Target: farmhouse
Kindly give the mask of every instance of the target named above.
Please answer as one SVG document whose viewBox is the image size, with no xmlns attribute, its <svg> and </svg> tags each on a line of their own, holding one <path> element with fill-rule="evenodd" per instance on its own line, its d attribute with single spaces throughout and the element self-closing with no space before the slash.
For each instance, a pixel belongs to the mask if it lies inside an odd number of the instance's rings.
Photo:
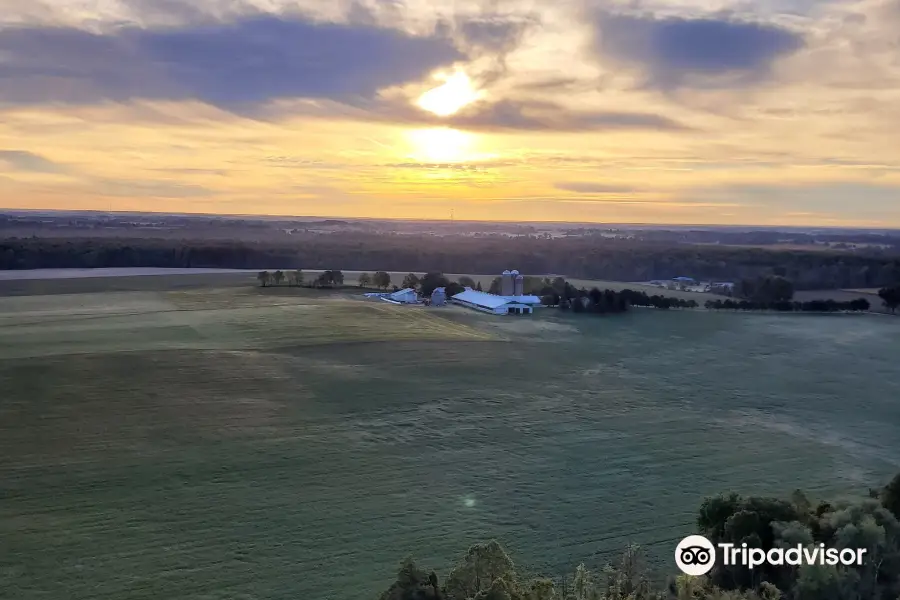
<svg viewBox="0 0 900 600">
<path fill-rule="evenodd" d="M 451 301 L 456 304 L 491 314 L 504 315 L 515 314 L 520 315 L 533 313 L 534 307 L 542 304 L 539 297 L 531 295 L 524 295 L 524 277 L 516 271 L 505 271 L 501 276 L 501 290 L 504 295 L 497 295 L 467 288 L 462 292 L 452 296 Z"/>
</svg>

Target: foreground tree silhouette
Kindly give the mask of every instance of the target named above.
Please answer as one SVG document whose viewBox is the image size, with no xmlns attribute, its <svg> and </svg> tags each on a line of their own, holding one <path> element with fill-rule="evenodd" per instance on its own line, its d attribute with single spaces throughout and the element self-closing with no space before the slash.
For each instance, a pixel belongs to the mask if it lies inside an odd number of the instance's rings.
<svg viewBox="0 0 900 600">
<path fill-rule="evenodd" d="M 505 551 L 495 539 L 485 544 L 478 544 L 470 547 L 461 564 L 454 568 L 447 577 L 445 588 L 447 600 L 466 600 L 477 597 L 481 593 L 487 593 L 491 591 L 492 586 L 499 586 L 493 593 L 495 595 L 510 591 L 508 586 L 516 581 L 514 565 Z M 498 584 L 498 579 L 503 582 Z"/>
<path fill-rule="evenodd" d="M 268 271 L 262 271 L 257 274 L 257 278 L 260 283 L 262 287 L 266 287 L 270 280 L 271 276 Z"/>
<path fill-rule="evenodd" d="M 372 280 L 371 276 L 367 273 L 361 273 L 358 278 L 358 286 L 362 288 L 366 288 L 372 286 Z"/>
<path fill-rule="evenodd" d="M 883 506 L 888 510 L 900 521 L 900 472 L 883 489 L 880 496 Z"/>
<path fill-rule="evenodd" d="M 279 285 L 283 282 L 285 277 L 284 273 L 280 270 L 276 270 L 272 276 L 273 282 L 274 280 L 275 285 Z"/>
<path fill-rule="evenodd" d="M 716 567 L 705 577 L 678 576 L 666 586 L 654 584 L 639 547 L 630 545 L 615 563 L 597 572 L 580 563 L 573 573 L 560 578 L 523 579 L 519 576 L 511 559 L 497 541 L 472 546 L 440 587 L 437 575 L 418 568 L 410 558 L 404 561 L 392 586 L 380 596 L 380 600 L 895 600 L 900 598 L 900 522 L 890 509 L 900 503 L 900 474 L 870 498 L 814 503 L 797 489 L 788 500 L 723 494 L 706 500 L 699 511 L 698 530 L 713 542 L 724 541 L 766 549 L 797 546 L 839 548 L 867 548 L 866 560 L 861 567 L 822 564 L 795 566 L 768 565 L 761 569 Z"/>
</svg>

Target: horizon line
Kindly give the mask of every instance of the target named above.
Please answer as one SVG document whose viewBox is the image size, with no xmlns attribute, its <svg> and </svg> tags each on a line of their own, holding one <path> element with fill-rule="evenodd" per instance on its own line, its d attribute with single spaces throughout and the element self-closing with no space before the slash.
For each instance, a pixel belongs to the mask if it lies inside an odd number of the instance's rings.
<svg viewBox="0 0 900 600">
<path fill-rule="evenodd" d="M 732 228 L 749 227 L 760 229 L 828 229 L 875 230 L 900 233 L 900 227 L 845 225 L 787 225 L 757 224 L 751 223 L 731 224 L 715 223 L 711 224 L 695 223 L 628 222 L 582 221 L 522 220 L 471 219 L 467 220 L 451 219 L 434 219 L 409 217 L 333 216 L 244 213 L 173 212 L 84 209 L 39 209 L 5 208 L 0 207 L 0 214 L 23 213 L 93 214 L 112 215 L 157 215 L 175 217 L 199 217 L 285 219 L 300 219 L 393 222 L 445 223 L 455 225 L 473 223 L 515 224 L 526 225 L 540 224 L 555 225 L 592 226 L 604 225 L 612 227 L 616 226 L 639 227 L 680 227 Z"/>
</svg>

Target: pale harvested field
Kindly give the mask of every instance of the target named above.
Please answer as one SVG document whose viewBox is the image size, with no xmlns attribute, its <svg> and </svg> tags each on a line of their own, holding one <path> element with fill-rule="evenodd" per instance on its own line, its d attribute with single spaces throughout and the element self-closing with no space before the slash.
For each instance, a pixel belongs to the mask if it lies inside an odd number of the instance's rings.
<svg viewBox="0 0 900 600">
<path fill-rule="evenodd" d="M 64 294 L 0 297 L 0 596 L 23 600 L 182 600 L 239 599 L 370 600 L 392 581 L 397 563 L 409 553 L 442 572 L 473 542 L 496 536 L 512 550 L 521 570 L 554 575 L 582 561 L 599 567 L 631 541 L 645 545 L 653 565 L 671 570 L 671 548 L 693 529 L 697 507 L 705 496 L 727 490 L 783 495 L 800 486 L 817 497 L 875 486 L 899 469 L 900 320 L 864 317 L 719 314 L 702 311 L 640 311 L 605 317 L 545 311 L 532 317 L 494 317 L 464 310 L 406 307 L 295 288 L 189 288 L 155 278 L 159 289 L 103 292 L 72 293 L 71 282 L 59 282 Z"/>
</svg>

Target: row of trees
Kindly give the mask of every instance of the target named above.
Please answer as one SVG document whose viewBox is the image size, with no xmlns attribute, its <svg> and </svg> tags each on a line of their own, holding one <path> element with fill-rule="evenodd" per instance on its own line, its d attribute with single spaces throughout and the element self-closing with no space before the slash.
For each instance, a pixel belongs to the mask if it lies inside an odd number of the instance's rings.
<svg viewBox="0 0 900 600">
<path fill-rule="evenodd" d="M 870 491 L 869 498 L 829 503 L 812 501 L 798 489 L 789 499 L 741 496 L 733 493 L 706 499 L 700 508 L 697 520 L 699 532 L 715 544 L 730 543 L 768 550 L 800 545 L 867 549 L 862 567 L 818 565 L 786 566 L 763 565 L 752 570 L 719 562 L 705 577 L 677 576 L 663 586 L 653 583 L 660 580 L 649 571 L 637 546 L 628 547 L 619 561 L 597 572 L 581 564 L 571 574 L 560 577 L 524 578 L 500 544 L 495 541 L 473 546 L 442 581 L 435 572 L 422 569 L 410 558 L 402 562 L 395 582 L 380 596 L 380 600 L 897 600 L 900 587 L 900 474 L 885 487 Z"/>
<path fill-rule="evenodd" d="M 877 288 L 900 283 L 900 257 L 870 256 L 822 251 L 811 252 L 618 240 L 591 237 L 542 239 L 506 238 L 478 238 L 459 236 L 392 235 L 362 232 L 337 232 L 327 234 L 257 242 L 147 238 L 46 238 L 8 238 L 0 241 L 0 269 L 135 267 L 293 268 L 298 264 L 317 270 L 337 265 L 354 270 L 431 270 L 446 273 L 498 273 L 511 264 L 528 273 L 560 272 L 583 279 L 622 281 L 664 280 L 687 273 L 696 278 L 711 281 L 737 281 L 775 274 L 790 280 L 796 289 Z"/>
<path fill-rule="evenodd" d="M 695 300 L 669 297 L 658 295 L 649 295 L 645 292 L 626 289 L 617 291 L 608 289 L 602 291 L 595 287 L 589 291 L 583 288 L 579 289 L 560 276 L 552 280 L 544 279 L 542 288 L 540 289 L 542 304 L 546 306 L 555 306 L 563 310 L 570 310 L 577 313 L 586 312 L 600 314 L 625 312 L 632 306 L 650 307 L 666 310 L 673 308 L 698 308 L 699 304 Z"/>
<path fill-rule="evenodd" d="M 262 287 L 266 287 L 272 285 L 280 285 L 286 280 L 290 286 L 299 286 L 304 284 L 305 279 L 305 275 L 302 270 L 293 270 L 286 273 L 280 269 L 273 272 L 262 271 L 257 274 L 257 279 Z"/>
<path fill-rule="evenodd" d="M 601 314 L 626 312 L 630 306 L 650 307 L 665 310 L 673 308 L 699 308 L 696 300 L 669 297 L 628 289 L 620 290 L 578 289 L 562 277 L 550 278 L 526 277 L 525 294 L 539 294 L 543 305 L 558 307 L 563 310 Z M 769 276 L 741 282 L 739 289 L 741 294 L 749 294 L 751 300 L 716 299 L 705 302 L 704 307 L 709 310 L 724 310 L 796 312 L 865 312 L 871 309 L 871 303 L 863 297 L 851 301 L 813 300 L 804 302 L 792 301 L 793 291 L 790 282 L 780 276 Z M 481 284 L 464 275 L 454 282 L 440 272 L 429 272 L 420 276 L 410 272 L 403 278 L 402 287 L 415 289 L 424 296 L 429 296 L 437 287 L 446 287 L 448 296 L 460 293 L 466 286 L 481 291 Z M 257 277 L 262 286 L 287 284 L 294 286 L 304 285 L 305 276 L 302 270 L 284 271 L 261 271 Z M 376 271 L 373 276 L 363 272 L 358 279 L 358 287 L 388 290 L 392 283 L 390 274 L 385 271 Z M 344 285 L 344 276 L 341 270 L 325 270 L 309 283 L 309 287 L 324 288 Z M 900 305 L 900 286 L 882 289 L 879 294 L 885 304 L 893 313 Z M 492 281 L 489 291 L 496 294 L 500 293 L 500 277 Z"/>
<path fill-rule="evenodd" d="M 723 300 L 719 299 L 707 301 L 704 307 L 711 310 L 764 310 L 784 312 L 865 312 L 871 309 L 871 303 L 863 297 L 850 301 L 838 301 L 830 299 L 824 300 L 815 300 L 803 302 L 794 301 L 760 302 L 745 300 L 738 301 L 729 299 Z"/>
<path fill-rule="evenodd" d="M 386 290 L 391 286 L 391 278 L 390 274 L 384 271 L 377 271 L 372 275 L 362 272 L 358 278 L 358 285 L 362 288 L 374 288 Z"/>
<path fill-rule="evenodd" d="M 303 270 L 294 270 L 285 272 L 281 270 L 277 270 L 273 272 L 262 271 L 257 274 L 257 279 L 262 287 L 273 285 L 277 286 L 286 281 L 291 286 L 301 286 L 305 285 L 306 279 Z M 318 288 L 339 286 L 343 285 L 344 279 L 343 271 L 337 270 L 326 270 L 321 273 L 314 279 L 309 282 L 308 287 L 316 287 Z"/>
</svg>

